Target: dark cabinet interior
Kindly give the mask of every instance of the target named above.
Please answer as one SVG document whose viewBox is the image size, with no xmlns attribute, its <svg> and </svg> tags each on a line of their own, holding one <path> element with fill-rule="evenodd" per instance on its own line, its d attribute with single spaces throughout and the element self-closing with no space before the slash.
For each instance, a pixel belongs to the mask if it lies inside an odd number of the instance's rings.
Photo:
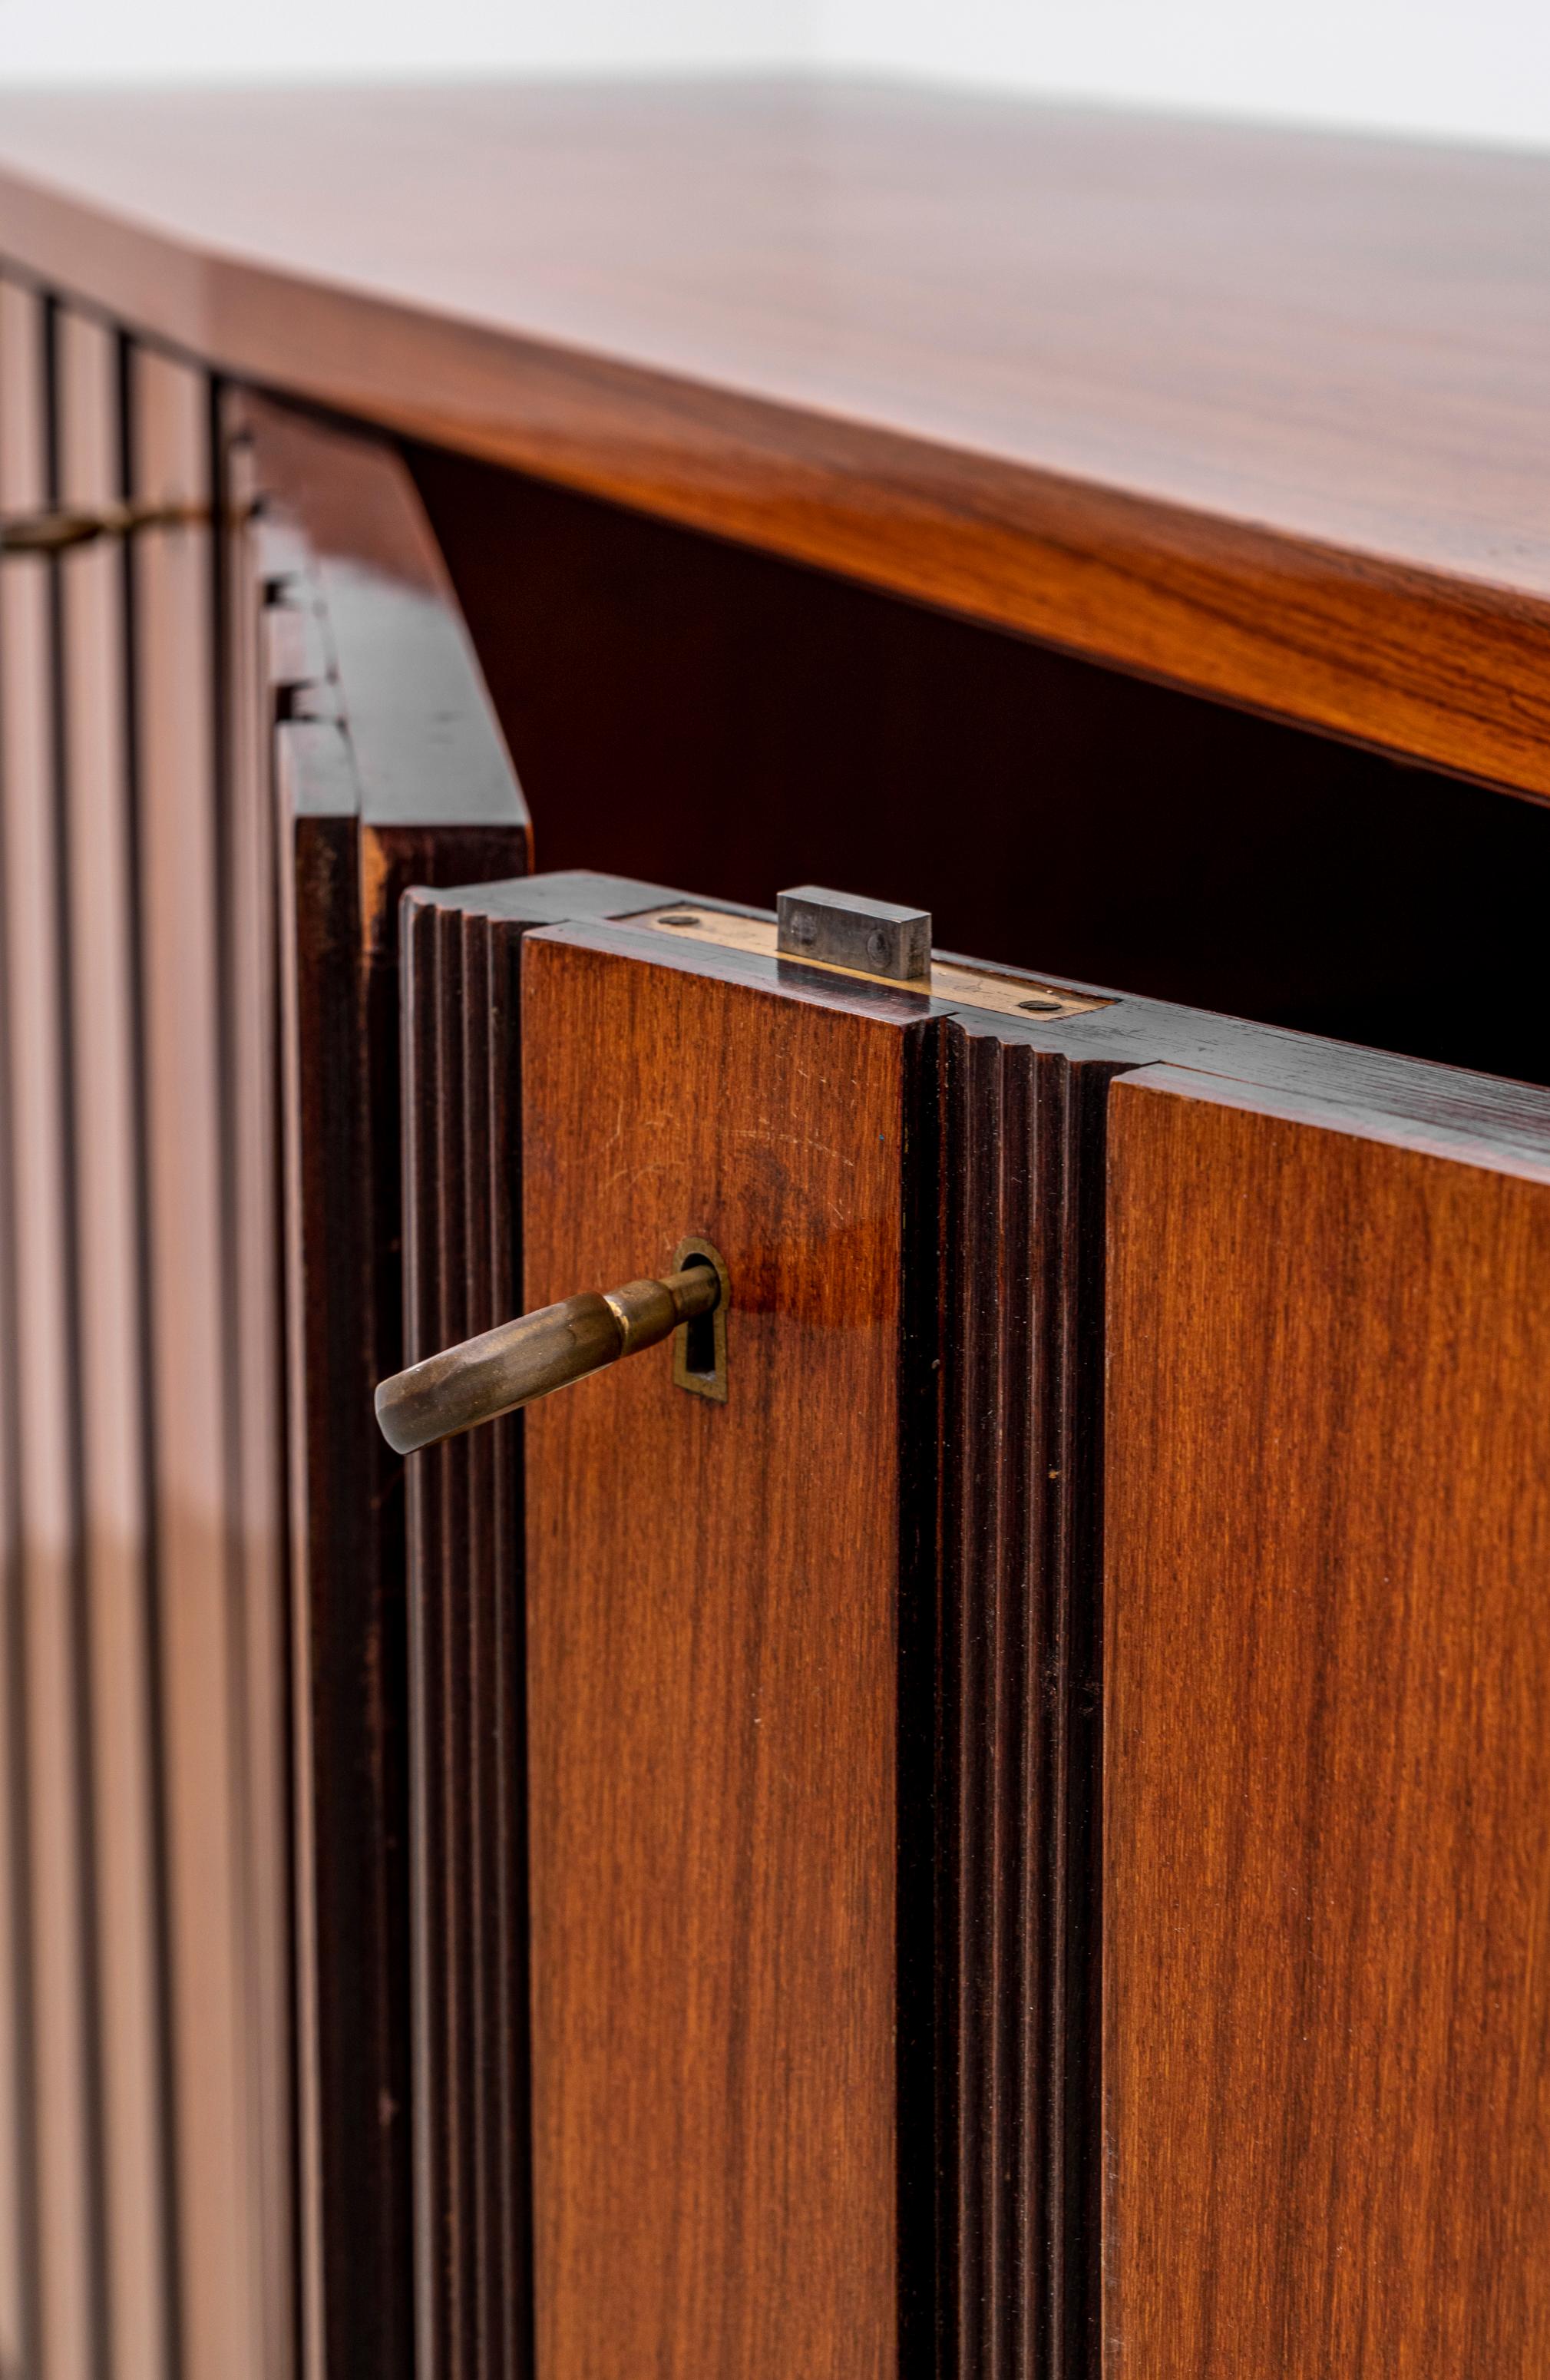
<svg viewBox="0 0 1550 2380">
<path fill-rule="evenodd" d="M 705 895 L 769 905 L 781 885 L 819 879 L 867 895 L 930 905 L 938 944 L 979 956 L 1525 1080 L 1550 1081 L 1541 981 L 1544 884 L 1550 877 L 1550 808 L 1081 660 L 1023 638 L 466 457 L 420 447 L 410 455 L 534 815 L 537 863 L 695 883 Z"/>
</svg>

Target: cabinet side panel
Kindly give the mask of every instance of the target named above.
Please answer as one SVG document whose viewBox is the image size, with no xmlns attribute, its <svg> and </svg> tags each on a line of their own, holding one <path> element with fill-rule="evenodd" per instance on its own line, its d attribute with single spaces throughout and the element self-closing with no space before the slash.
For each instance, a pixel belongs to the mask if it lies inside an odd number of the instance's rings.
<svg viewBox="0 0 1550 2380">
<path fill-rule="evenodd" d="M 709 1238 L 731 1267 L 725 1405 L 675 1389 L 666 1345 L 537 1406 L 527 1417 L 527 1547 L 538 2368 L 600 2380 L 785 2370 L 825 2380 L 879 2380 L 896 2368 L 896 1784 L 904 1035 L 894 1024 L 537 935 L 524 944 L 525 1306 L 666 1269 L 684 1234 Z"/>
<path fill-rule="evenodd" d="M 1550 1358 L 1550 1179 L 1474 1165 L 1295 1113 L 1204 1076 L 1138 1075 L 1112 1091 L 1106 1597 L 1106 2356 L 1116 2380 L 1181 2369 L 1205 2379 L 1540 2371 L 1550 2354 L 1550 1483 L 1544 1388 Z"/>
</svg>

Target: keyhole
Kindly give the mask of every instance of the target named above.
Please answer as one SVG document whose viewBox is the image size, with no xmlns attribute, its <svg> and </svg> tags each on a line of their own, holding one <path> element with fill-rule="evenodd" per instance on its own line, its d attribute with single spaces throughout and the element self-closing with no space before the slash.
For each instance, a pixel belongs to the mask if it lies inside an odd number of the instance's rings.
<svg viewBox="0 0 1550 2380">
<path fill-rule="evenodd" d="M 700 1380 L 708 1380 L 713 1378 L 717 1368 L 715 1336 L 716 1311 L 692 1317 L 684 1327 L 684 1370 Z M 688 1257 L 683 1269 L 700 1268 L 713 1269 L 708 1257 L 696 1254 Z"/>
<path fill-rule="evenodd" d="M 727 1401 L 727 1346 L 731 1282 L 727 1268 L 717 1248 L 707 1239 L 696 1236 L 682 1240 L 672 1259 L 673 1271 L 703 1265 L 717 1273 L 721 1293 L 716 1305 L 709 1313 L 694 1317 L 680 1326 L 674 1335 L 673 1381 L 682 1390 L 721 1404 Z"/>
</svg>

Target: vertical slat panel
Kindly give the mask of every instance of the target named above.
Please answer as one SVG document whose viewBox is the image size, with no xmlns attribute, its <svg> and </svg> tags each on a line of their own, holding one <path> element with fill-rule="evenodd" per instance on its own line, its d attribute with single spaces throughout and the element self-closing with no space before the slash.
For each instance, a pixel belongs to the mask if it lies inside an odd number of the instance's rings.
<svg viewBox="0 0 1550 2380">
<path fill-rule="evenodd" d="M 289 1800 L 286 1769 L 288 1684 L 278 1123 L 275 830 L 266 739 L 252 731 L 267 712 L 267 687 L 260 682 L 260 588 L 248 525 L 254 490 L 250 445 L 227 439 L 218 587 L 224 611 L 216 649 L 224 660 L 225 845 L 222 944 L 226 971 L 225 1073 L 228 1078 L 229 1316 L 236 1359 L 227 1435 L 232 1530 L 242 1610 L 244 1832 L 244 1938 L 238 1971 L 246 1994 L 248 2142 L 259 2207 L 249 2241 L 250 2282 L 261 2328 L 257 2349 L 265 2380 L 285 2380 L 295 2363 L 292 2192 Z"/>
<path fill-rule="evenodd" d="M 489 1730 L 482 1741 L 481 1776 L 487 1813 L 490 1955 L 483 2063 L 496 2080 L 498 2095 L 490 2257 L 494 2312 L 487 2370 L 490 2380 L 527 2380 L 532 2371 L 530 2210 L 526 1726 L 520 1417 L 509 1416 L 490 1430 L 491 1539 L 490 1658 L 493 1681 Z M 520 939 L 509 924 L 491 918 L 484 923 L 487 955 L 480 993 L 489 1020 L 486 1227 L 489 1251 L 488 1325 L 519 1310 L 520 1245 L 513 1222 L 520 1160 L 519 1002 Z"/>
<path fill-rule="evenodd" d="M 464 1219 L 466 1326 L 470 1332 L 491 1328 L 490 1264 L 490 935 L 487 920 L 447 913 L 455 931 L 463 1019 L 462 1145 L 455 1176 Z M 496 1729 L 498 1625 L 493 1494 L 496 1451 L 486 1432 L 476 1431 L 463 1449 L 462 1495 L 467 1584 L 462 1618 L 467 1643 L 467 1738 L 477 1745 L 492 1743 Z M 495 2038 L 493 1996 L 499 1978 L 500 1901 L 495 1810 L 486 1796 L 471 1795 L 466 1817 L 470 1953 L 468 2019 L 475 2076 Z M 469 2097 L 473 2133 L 469 2144 L 476 2282 L 472 2313 L 478 2374 L 494 2371 L 500 2315 L 497 2246 L 501 2107 L 477 2082 Z"/>
<path fill-rule="evenodd" d="M 309 1611 L 311 1543 L 320 1495 L 313 1462 L 312 1405 L 331 1386 L 306 1324 L 318 1308 L 310 1261 L 322 1233 L 309 1228 L 311 1182 L 306 1160 L 319 1111 L 333 1108 L 343 1126 L 345 1159 L 356 1157 L 347 1136 L 353 1109 L 340 1095 L 336 1038 L 317 1032 L 318 982 L 355 919 L 352 904 L 341 902 L 341 887 L 351 881 L 344 853 L 354 848 L 354 820 L 298 820 L 288 737 L 277 736 L 274 763 L 278 827 L 288 855 L 278 874 L 281 1077 L 286 1128 L 283 1137 L 286 1301 L 294 1324 L 286 1348 L 292 1597 L 291 1677 L 296 1725 L 293 1769 L 297 2072 L 298 2289 L 302 2369 L 314 2380 L 326 2372 L 328 2308 L 323 2249 L 326 2198 L 324 2076 L 317 1808 L 320 1767 L 313 1728 L 305 1722 L 314 1697 L 315 1661 Z M 347 907 L 343 930 L 336 911 Z"/>
<path fill-rule="evenodd" d="M 987 1021 L 960 1016 L 942 1032 L 941 1447 L 937 1900 L 940 1989 L 935 2024 L 943 2372 L 958 2380 L 1013 2380 L 1084 2369 L 1091 2313 L 1084 2281 L 1090 2071 L 1083 2051 L 1090 1982 L 1093 1657 L 1083 1534 L 1089 1500 L 1091 1293 L 1083 1271 L 1083 1082 L 1063 1057 Z"/>
<path fill-rule="evenodd" d="M 39 2248 L 36 2181 L 36 2082 L 30 1924 L 30 1805 L 27 1698 L 27 1608 L 29 1568 L 23 1502 L 20 1271 L 21 1140 L 17 1105 L 18 1038 L 26 987 L 18 975 L 13 927 L 18 882 L 15 847 L 23 805 L 41 796 L 37 732 L 42 689 L 37 682 L 41 574 L 35 566 L 0 576 L 0 1322 L 6 1355 L 0 1368 L 0 1517 L 4 1525 L 4 1683 L 0 1697 L 6 1806 L 0 1845 L 4 1872 L 0 1912 L 0 2355 L 6 2369 L 39 2371 Z M 0 499 L 8 504 L 33 501 L 40 478 L 36 308 L 31 298 L 0 281 Z"/>
<path fill-rule="evenodd" d="M 473 2242 L 475 2216 L 473 2046 L 468 2000 L 472 1972 L 469 1777 L 466 1754 L 470 1724 L 470 1597 L 463 1588 L 466 1572 L 466 1450 L 449 1444 L 434 1451 L 441 1534 L 434 1573 L 442 1600 L 441 1760 L 443 1805 L 439 1894 L 449 1984 L 442 2004 L 442 2053 L 447 2078 L 444 2143 L 446 2203 L 458 2245 Z M 440 910 L 436 976 L 437 1062 L 442 1094 L 437 1102 L 438 1316 L 445 1344 L 467 1335 L 467 1257 L 463 1194 L 465 1004 L 463 989 L 461 920 L 455 911 Z M 478 2252 L 453 2256 L 447 2301 L 446 2380 L 476 2380 Z"/>
<path fill-rule="evenodd" d="M 531 2369 L 526 1848 L 522 1665 L 519 1424 L 511 1420 L 430 1451 L 409 1467 L 412 1686 L 415 1724 L 418 2273 L 421 2364 L 437 2380 L 525 2380 Z M 518 1293 L 517 975 L 522 933 L 544 910 L 519 918 L 498 912 L 515 887 L 411 896 L 405 912 L 406 1342 L 423 1352 L 511 1314 Z"/>
<path fill-rule="evenodd" d="M 132 936 L 122 556 L 107 542 L 80 549 L 61 561 L 63 660 L 68 722 L 67 778 L 78 1111 L 77 1148 L 82 1345 L 82 1455 L 98 1876 L 96 1930 L 104 2107 L 105 2289 L 114 2380 L 163 2380 L 171 2352 L 165 2300 L 167 2206 L 158 1901 L 162 1884 L 152 1753 L 142 1402 Z M 89 507 L 119 492 L 118 346 L 106 327 L 66 313 L 57 323 L 62 498 Z"/>
<path fill-rule="evenodd" d="M 227 1162 L 223 1138 L 224 1048 L 218 929 L 212 532 L 193 525 L 146 534 L 138 544 L 136 580 L 146 980 L 146 1086 L 151 1158 L 151 1268 L 169 1880 L 183 2335 L 191 2380 L 258 2380 L 257 2320 L 247 2240 L 254 2216 L 247 2143 L 240 1870 L 234 1857 L 242 1815 L 241 1779 L 234 1733 L 245 1691 L 229 1535 L 227 1278 L 222 1198 Z M 136 492 L 149 500 L 199 505 L 211 497 L 206 388 L 201 375 L 141 351 L 134 379 Z"/>
<path fill-rule="evenodd" d="M 520 2127 L 526 2106 L 526 1966 L 518 1948 L 526 1922 L 524 1830 L 513 1801 L 525 1785 L 526 1761 L 516 1708 L 522 1648 L 517 1633 L 519 1424 L 509 1419 L 448 1447 L 465 1520 L 462 1576 L 449 1569 L 445 1626 L 460 1623 L 467 1642 L 466 1802 L 469 1967 L 466 1985 L 470 2134 L 466 2158 L 472 2182 L 466 2239 L 472 2254 L 469 2313 L 479 2380 L 513 2380 L 527 2370 L 526 2140 Z M 444 1184 L 461 1204 L 466 1330 L 489 1330 L 516 1309 L 515 997 L 520 940 L 510 923 L 481 912 L 475 892 L 469 908 L 442 910 L 449 958 L 462 989 L 462 1079 L 445 1103 L 452 1126 Z"/>
<path fill-rule="evenodd" d="M 14 1364 L 21 1390 L 18 1442 L 25 1621 L 36 2135 L 35 2194 L 40 2380 L 92 2380 L 101 2367 L 97 2109 L 93 2103 L 90 1880 L 83 1857 L 90 1822 L 83 1772 L 81 1646 L 79 1641 L 79 1417 L 74 1408 L 69 1060 L 56 803 L 59 716 L 54 706 L 53 565 L 14 557 L 6 565 L 3 638 L 6 861 L 18 1289 Z M 33 296 L 7 286 L 0 294 L 5 311 L 7 415 L 5 502 L 34 505 L 49 493 L 49 431 L 45 415 L 47 311 Z"/>
<path fill-rule="evenodd" d="M 450 2369 L 445 2309 L 452 2279 L 445 2154 L 447 2084 L 443 2049 L 448 1978 L 442 1950 L 440 1878 L 443 1868 L 444 1818 L 441 1687 L 444 1660 L 442 1603 L 433 1585 L 440 1572 L 441 1465 L 432 1458 L 411 1465 L 408 1482 L 409 1638 L 412 1689 L 413 1857 L 419 1913 L 414 1937 L 415 2206 L 417 2359 L 421 2372 L 437 2379 Z M 404 917 L 404 1101 L 406 1167 L 406 1354 L 412 1358 L 441 1344 L 440 1241 L 438 965 L 442 912 L 410 897 Z"/>
<path fill-rule="evenodd" d="M 463 2144 L 469 2116 L 459 2054 L 466 1961 L 460 1963 L 462 1754 L 467 1741 L 458 1685 L 466 1613 L 449 1588 L 457 1574 L 458 1450 L 448 1445 L 412 1468 L 408 1482 L 412 1669 L 415 1679 L 416 1880 L 421 1911 L 416 1943 L 417 2216 L 419 2359 L 435 2380 L 462 2380 L 470 2371 L 468 2299 L 476 2267 L 468 2247 L 470 2213 Z M 460 1312 L 458 1236 L 449 1204 L 457 1189 L 448 1163 L 448 1145 L 462 1130 L 460 917 L 436 905 L 411 903 L 406 929 L 406 1112 L 408 1129 L 406 1351 L 450 1343 L 452 1313 Z"/>
<path fill-rule="evenodd" d="M 12 1189 L 15 1146 L 11 1082 L 7 903 L 4 833 L 0 832 L 0 2370 L 34 2370 L 32 2303 L 36 2259 L 32 2242 L 30 1993 L 29 1973 L 26 1726 L 20 1704 L 25 1667 L 25 1635 L 20 1609 L 21 1550 L 18 1442 L 19 1384 L 16 1370 L 17 1296 Z M 5 800 L 5 776 L 0 769 L 0 805 Z"/>
</svg>

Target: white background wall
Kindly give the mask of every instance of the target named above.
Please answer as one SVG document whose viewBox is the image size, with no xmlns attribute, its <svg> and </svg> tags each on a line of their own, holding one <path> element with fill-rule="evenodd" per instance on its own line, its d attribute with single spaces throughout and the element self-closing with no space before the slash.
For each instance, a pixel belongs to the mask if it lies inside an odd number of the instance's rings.
<svg viewBox="0 0 1550 2380">
<path fill-rule="evenodd" d="M 822 53 L 838 64 L 885 62 L 895 70 L 1182 108 L 1550 145 L 1550 0 L 822 0 Z"/>
<path fill-rule="evenodd" d="M 488 70 L 562 72 L 842 68 L 1192 109 L 1550 146 L 1550 0 L 0 0 L 0 82 L 458 74 Z"/>
</svg>

